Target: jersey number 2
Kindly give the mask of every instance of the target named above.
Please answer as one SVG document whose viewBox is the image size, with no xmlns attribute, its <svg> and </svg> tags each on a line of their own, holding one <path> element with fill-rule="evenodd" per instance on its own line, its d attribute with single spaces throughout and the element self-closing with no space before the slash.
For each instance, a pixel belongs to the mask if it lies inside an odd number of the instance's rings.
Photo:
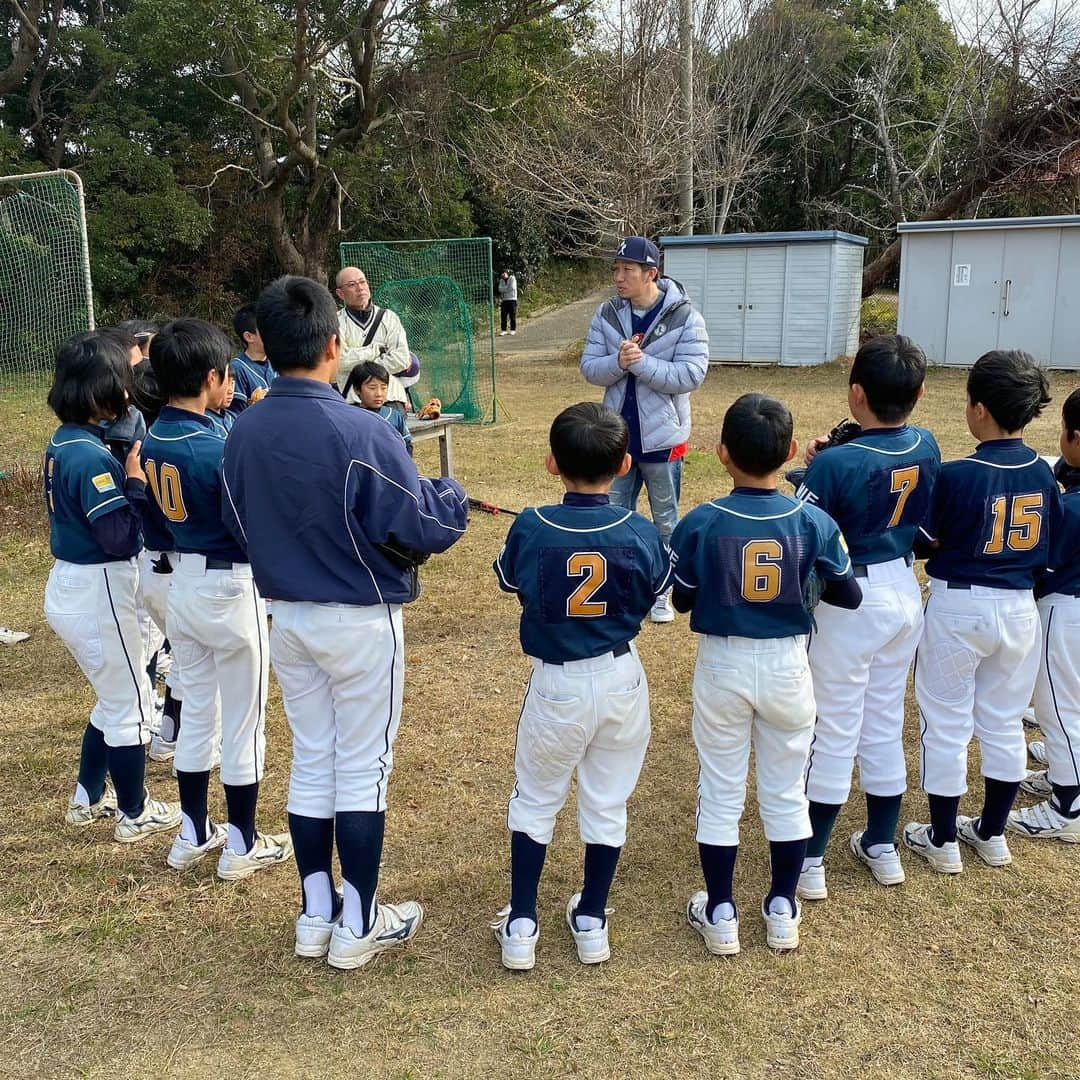
<svg viewBox="0 0 1080 1080">
<path fill-rule="evenodd" d="M 782 580 L 782 571 L 783 549 L 780 543 L 774 540 L 749 541 L 743 548 L 742 595 L 747 602 L 767 602 L 775 600 L 780 595 Z"/>
<path fill-rule="evenodd" d="M 607 610 L 607 601 L 595 601 L 591 598 L 605 584 L 607 577 L 607 562 L 603 555 L 595 552 L 577 552 L 568 557 L 566 571 L 569 578 L 584 578 L 581 583 L 567 599 L 566 610 L 568 617 L 603 617 Z"/>
<path fill-rule="evenodd" d="M 1043 498 L 1041 493 L 1015 495 L 1011 499 L 1011 511 L 1008 506 L 1009 496 L 999 496 L 991 501 L 991 535 L 984 545 L 982 553 L 990 555 L 1002 553 L 1006 544 L 1011 551 L 1029 551 L 1038 545 L 1041 533 Z"/>
<path fill-rule="evenodd" d="M 145 463 L 147 479 L 155 499 L 166 519 L 173 522 L 182 522 L 186 520 L 187 513 L 183 498 L 179 472 L 175 465 L 168 463 L 161 465 L 160 471 L 155 461 L 148 459 Z"/>
</svg>

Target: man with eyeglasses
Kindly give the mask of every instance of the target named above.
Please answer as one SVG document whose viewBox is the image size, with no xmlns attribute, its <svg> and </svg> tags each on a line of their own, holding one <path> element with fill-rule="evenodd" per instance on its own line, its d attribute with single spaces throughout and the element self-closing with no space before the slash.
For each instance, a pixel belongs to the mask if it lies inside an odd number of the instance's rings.
<svg viewBox="0 0 1080 1080">
<path fill-rule="evenodd" d="M 370 286 L 363 271 L 354 267 L 345 267 L 336 275 L 336 296 L 344 305 L 339 314 L 339 331 L 341 350 L 337 381 L 338 387 L 345 387 L 350 372 L 358 365 L 370 361 L 380 363 L 390 374 L 386 404 L 405 412 L 407 399 L 404 387 L 394 375 L 408 370 L 412 361 L 404 329 L 399 318 L 392 310 L 378 306 L 372 302 Z M 356 401 L 353 390 L 348 390 L 347 400 Z"/>
</svg>

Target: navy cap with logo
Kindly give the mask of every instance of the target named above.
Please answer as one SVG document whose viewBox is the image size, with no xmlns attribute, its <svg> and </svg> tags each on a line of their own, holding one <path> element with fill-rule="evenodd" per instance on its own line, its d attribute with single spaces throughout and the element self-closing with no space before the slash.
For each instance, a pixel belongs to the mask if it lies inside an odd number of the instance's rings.
<svg viewBox="0 0 1080 1080">
<path fill-rule="evenodd" d="M 624 239 L 614 254 L 614 259 L 637 263 L 645 266 L 658 267 L 660 258 L 659 251 L 656 245 L 646 237 L 638 236 L 631 236 Z"/>
</svg>

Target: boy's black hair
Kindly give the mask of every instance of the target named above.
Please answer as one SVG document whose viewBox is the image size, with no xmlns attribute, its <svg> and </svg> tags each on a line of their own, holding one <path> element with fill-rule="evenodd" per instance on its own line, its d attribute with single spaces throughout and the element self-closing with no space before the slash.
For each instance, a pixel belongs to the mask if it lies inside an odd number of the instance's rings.
<svg viewBox="0 0 1080 1080">
<path fill-rule="evenodd" d="M 983 404 L 998 425 L 1007 432 L 1019 431 L 1040 415 L 1044 406 L 1051 401 L 1048 382 L 1044 373 L 1030 354 L 1021 350 L 992 350 L 979 358 L 970 370 L 967 382 L 967 395 L 972 404 Z"/>
<path fill-rule="evenodd" d="M 1070 434 L 1080 431 L 1080 388 L 1072 391 L 1066 399 L 1062 408 L 1062 419 L 1065 427 Z"/>
<path fill-rule="evenodd" d="M 132 349 L 141 349 L 138 341 L 134 335 L 128 331 L 119 327 L 113 328 L 103 328 L 101 332 L 115 338 L 129 354 L 129 364 L 130 362 L 130 353 Z"/>
<path fill-rule="evenodd" d="M 329 341 L 338 335 L 338 320 L 337 307 L 331 294 L 324 286 L 306 277 L 283 275 L 265 288 L 257 303 L 257 322 L 267 353 L 271 358 L 277 372 L 315 369 L 322 359 Z"/>
<path fill-rule="evenodd" d="M 244 333 L 258 333 L 256 314 L 257 306 L 255 302 L 249 302 L 240 307 L 233 316 L 233 328 L 242 345 L 246 343 Z"/>
<path fill-rule="evenodd" d="M 161 391 L 149 359 L 144 359 L 132 368 L 133 385 L 130 394 L 130 401 L 142 415 L 148 429 L 155 422 L 161 409 L 167 402 Z"/>
<path fill-rule="evenodd" d="M 621 416 L 603 405 L 591 402 L 583 402 L 564 409 L 552 422 L 549 438 L 551 451 L 561 475 L 572 481 L 594 484 L 612 479 L 620 470 L 626 453 L 629 437 L 627 425 Z"/>
<path fill-rule="evenodd" d="M 119 417 L 127 411 L 127 392 L 132 386 L 132 371 L 128 350 L 116 334 L 103 330 L 79 332 L 60 344 L 57 352 L 54 379 L 47 398 L 49 406 L 63 423 L 87 424 L 99 417 Z"/>
<path fill-rule="evenodd" d="M 915 406 L 926 375 L 926 358 L 920 347 L 908 337 L 901 335 L 879 335 L 865 342 L 858 350 L 851 369 L 849 384 L 859 384 L 865 392 L 868 406 L 875 416 L 885 424 L 896 424 L 905 421 Z"/>
<path fill-rule="evenodd" d="M 145 345 L 147 339 L 157 333 L 158 329 L 157 325 L 152 321 L 139 319 L 131 319 L 120 322 L 115 329 L 128 333 L 134 337 L 140 348 Z"/>
<path fill-rule="evenodd" d="M 793 434 L 793 420 L 789 409 L 775 398 L 759 393 L 749 393 L 741 396 L 728 408 L 722 424 L 721 441 L 726 448 L 733 464 L 741 471 L 752 477 L 764 477 L 776 471 L 787 461 Z"/>
<path fill-rule="evenodd" d="M 351 369 L 350 376 L 357 387 L 371 378 L 388 386 L 390 375 L 385 366 L 375 361 L 367 361 Z"/>
<path fill-rule="evenodd" d="M 149 360 L 162 396 L 167 399 L 193 397 L 200 395 L 209 372 L 216 371 L 223 380 L 231 359 L 232 347 L 226 335 L 216 327 L 200 319 L 182 318 L 169 323 L 151 340 Z"/>
</svg>

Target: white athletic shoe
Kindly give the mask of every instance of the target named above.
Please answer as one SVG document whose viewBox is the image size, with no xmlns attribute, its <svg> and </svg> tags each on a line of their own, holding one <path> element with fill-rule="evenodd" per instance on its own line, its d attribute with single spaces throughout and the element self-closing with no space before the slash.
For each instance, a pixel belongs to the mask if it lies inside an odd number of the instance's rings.
<svg viewBox="0 0 1080 1080">
<path fill-rule="evenodd" d="M 1027 770 L 1024 778 L 1020 783 L 1020 790 L 1043 799 L 1049 798 L 1053 792 L 1053 788 L 1047 777 L 1047 769 Z"/>
<path fill-rule="evenodd" d="M 511 332 L 510 330 L 510 336 L 516 336 L 516 330 L 512 330 Z"/>
<path fill-rule="evenodd" d="M 962 872 L 963 866 L 958 842 L 954 841 L 936 847 L 931 841 L 931 824 L 912 822 L 905 826 L 902 834 L 904 845 L 929 863 L 932 869 L 942 874 L 958 874 Z"/>
<path fill-rule="evenodd" d="M 507 336 L 509 332 L 505 330 L 500 330 L 499 332 L 499 336 Z"/>
<path fill-rule="evenodd" d="M 173 869 L 183 870 L 195 865 L 213 851 L 223 847 L 227 840 L 227 829 L 225 825 L 216 823 L 211 826 L 205 844 L 199 845 L 186 839 L 180 835 L 176 836 L 166 860 L 168 866 Z"/>
<path fill-rule="evenodd" d="M 801 871 L 796 888 L 796 896 L 800 899 L 814 901 L 827 899 L 828 895 L 825 867 L 823 863 L 819 865 L 807 867 Z"/>
<path fill-rule="evenodd" d="M 256 833 L 254 845 L 248 853 L 240 853 L 228 847 L 224 847 L 218 861 L 216 873 L 221 880 L 234 881 L 246 878 L 261 870 L 268 869 L 288 861 L 293 855 L 293 845 L 289 833 L 273 834 Z"/>
<path fill-rule="evenodd" d="M 799 928 L 801 921 L 801 905 L 796 898 L 794 916 L 787 913 L 771 913 L 767 910 L 764 897 L 761 909 L 766 928 L 767 946 L 778 951 L 790 951 L 798 948 L 800 939 Z"/>
<path fill-rule="evenodd" d="M 1040 740 L 1036 740 L 1028 743 L 1027 747 L 1027 751 L 1030 757 L 1036 762 L 1044 766 L 1048 766 L 1048 758 L 1044 741 Z"/>
<path fill-rule="evenodd" d="M 710 922 L 707 915 L 708 895 L 706 891 L 698 891 L 691 896 L 687 904 L 686 915 L 689 925 L 701 935 L 709 952 L 715 955 L 737 955 L 740 951 L 738 932 L 739 923 L 737 914 L 732 919 L 719 919 L 715 922 Z"/>
<path fill-rule="evenodd" d="M 133 843 L 164 831 L 170 831 L 180 825 L 181 811 L 179 802 L 170 802 L 152 799 L 147 792 L 144 796 L 144 805 L 142 813 L 137 817 L 130 817 L 118 808 L 116 812 L 116 823 L 114 829 L 114 840 L 120 843 Z"/>
<path fill-rule="evenodd" d="M 422 907 L 413 900 L 394 905 L 379 903 L 374 924 L 366 936 L 358 936 L 348 928 L 340 924 L 334 927 L 328 949 L 327 959 L 330 966 L 342 970 L 351 970 L 365 965 L 380 953 L 409 941 L 422 925 L 424 914 Z"/>
<path fill-rule="evenodd" d="M 1022 715 L 1022 723 L 1025 728 L 1036 730 L 1040 730 L 1040 726 L 1036 717 L 1035 709 L 1032 707 L 1025 709 Z"/>
<path fill-rule="evenodd" d="M 670 603 L 670 592 L 665 592 L 656 598 L 650 612 L 650 618 L 653 623 L 669 623 L 675 620 L 675 613 Z"/>
<path fill-rule="evenodd" d="M 580 962 L 584 964 L 594 964 L 606 961 L 610 958 L 607 915 L 611 913 L 612 909 L 605 909 L 605 918 L 603 926 L 590 930 L 577 930 L 574 915 L 581 898 L 581 893 L 575 893 L 569 900 L 566 907 L 566 921 L 574 940 Z"/>
<path fill-rule="evenodd" d="M 30 635 L 28 633 L 14 630 L 0 625 L 0 645 L 13 645 L 28 640 Z"/>
<path fill-rule="evenodd" d="M 1063 815 L 1047 800 L 1034 805 L 1010 812 L 1007 822 L 1007 830 L 1032 838 L 1055 838 L 1067 843 L 1080 843 L 1080 817 L 1070 818 Z"/>
<path fill-rule="evenodd" d="M 863 831 L 853 833 L 850 839 L 850 848 L 854 856 L 868 867 L 874 879 L 883 886 L 892 886 L 905 883 L 905 873 L 901 863 L 899 853 L 895 845 L 877 856 L 872 856 L 867 853 L 862 844 Z"/>
<path fill-rule="evenodd" d="M 295 922 L 295 939 L 294 952 L 298 957 L 317 959 L 327 957 L 333 932 L 340 923 L 341 911 L 340 906 L 337 914 L 331 921 L 318 916 L 310 916 L 302 912 Z"/>
<path fill-rule="evenodd" d="M 532 970 L 535 965 L 535 952 L 539 937 L 538 925 L 534 923 L 534 932 L 529 936 L 523 936 L 519 933 L 509 934 L 508 926 L 511 909 L 509 903 L 498 914 L 497 919 L 490 924 L 500 948 L 502 965 L 509 970 Z"/>
<path fill-rule="evenodd" d="M 957 833 L 958 839 L 974 849 L 985 864 L 994 867 L 1001 867 L 1011 864 L 1012 858 L 1004 834 L 983 840 L 976 830 L 975 819 L 962 815 L 957 816 Z"/>
<path fill-rule="evenodd" d="M 95 803 L 89 805 L 77 802 L 73 797 L 69 800 L 65 816 L 65 823 L 70 825 L 83 826 L 105 818 L 114 818 L 117 807 L 115 793 L 110 784 L 106 784 L 101 798 Z"/>
<path fill-rule="evenodd" d="M 166 762 L 171 760 L 175 757 L 176 745 L 176 740 L 168 741 L 156 733 L 151 736 L 148 753 L 149 759 L 156 762 Z"/>
</svg>

